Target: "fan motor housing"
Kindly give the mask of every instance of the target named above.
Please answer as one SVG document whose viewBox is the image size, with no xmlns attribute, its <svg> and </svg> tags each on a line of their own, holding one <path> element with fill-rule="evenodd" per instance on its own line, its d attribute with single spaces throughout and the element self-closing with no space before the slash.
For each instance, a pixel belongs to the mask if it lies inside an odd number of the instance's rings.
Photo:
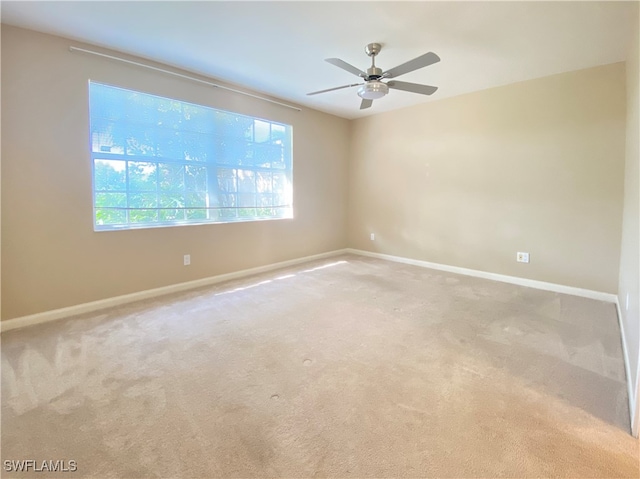
<svg viewBox="0 0 640 479">
<path fill-rule="evenodd" d="M 375 67 L 371 67 L 366 70 L 367 76 L 367 80 L 377 80 L 381 78 L 383 73 L 382 69 Z"/>
</svg>

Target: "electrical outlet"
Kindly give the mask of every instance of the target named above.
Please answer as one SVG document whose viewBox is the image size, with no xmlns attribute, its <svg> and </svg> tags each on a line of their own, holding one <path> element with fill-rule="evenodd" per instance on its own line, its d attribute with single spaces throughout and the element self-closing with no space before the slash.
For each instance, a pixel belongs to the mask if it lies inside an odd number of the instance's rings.
<svg viewBox="0 0 640 479">
<path fill-rule="evenodd" d="M 517 262 L 528 263 L 529 263 L 529 253 L 525 252 L 518 252 L 517 255 Z"/>
<path fill-rule="evenodd" d="M 187 254 L 185 255 L 184 256 L 184 266 L 186 266 L 190 265 L 190 256 L 191 255 Z"/>
<path fill-rule="evenodd" d="M 370 239 L 371 241 L 375 241 L 375 234 L 373 233 L 370 234 Z"/>
</svg>

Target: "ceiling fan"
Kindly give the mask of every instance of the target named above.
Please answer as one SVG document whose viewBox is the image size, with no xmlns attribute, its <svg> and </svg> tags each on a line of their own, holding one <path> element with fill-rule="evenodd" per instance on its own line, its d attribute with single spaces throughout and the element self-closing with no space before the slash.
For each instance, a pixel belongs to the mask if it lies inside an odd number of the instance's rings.
<svg viewBox="0 0 640 479">
<path fill-rule="evenodd" d="M 382 79 L 392 79 L 415 70 L 437 63 L 440 59 L 435 53 L 429 52 L 384 72 L 379 68 L 375 66 L 375 57 L 381 50 L 381 44 L 372 43 L 365 46 L 365 52 L 372 60 L 372 65 L 365 72 L 338 58 L 329 58 L 324 61 L 364 79 L 364 83 L 356 83 L 308 93 L 307 95 L 313 95 L 356 86 L 360 86 L 357 92 L 362 99 L 360 109 L 365 109 L 371 107 L 373 100 L 381 98 L 387 94 L 390 88 L 426 95 L 431 95 L 436 91 L 437 87 L 393 80 L 383 83 Z"/>
</svg>

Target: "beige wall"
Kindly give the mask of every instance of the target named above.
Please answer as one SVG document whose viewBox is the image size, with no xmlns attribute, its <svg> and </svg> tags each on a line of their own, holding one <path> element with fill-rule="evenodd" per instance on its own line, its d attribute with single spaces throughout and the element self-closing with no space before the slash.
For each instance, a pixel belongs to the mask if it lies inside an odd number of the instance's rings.
<svg viewBox="0 0 640 479">
<path fill-rule="evenodd" d="M 617 293 L 621 230 L 625 129 L 625 64 L 619 63 L 500 87 L 360 119 L 353 124 L 349 186 L 349 243 L 352 247 L 405 257 L 611 293 Z M 516 251 L 530 252 L 531 264 L 516 263 Z M 368 239 L 371 232 L 377 234 L 374 243 Z"/>
<path fill-rule="evenodd" d="M 346 246 L 346 183 L 349 121 L 308 109 L 298 112 L 258 100 L 117 62 L 69 51 L 69 40 L 2 25 L 2 48 L 2 320 L 82 303 L 342 248 Z M 91 181 L 88 141 L 87 83 L 89 79 L 291 124 L 294 132 L 294 197 L 295 219 L 246 223 L 162 228 L 97 233 L 93 231 Z M 191 254 L 191 267 L 182 266 L 183 254 Z"/>
<path fill-rule="evenodd" d="M 628 354 L 631 386 L 637 396 L 638 382 L 640 343 L 640 236 L 639 228 L 640 216 L 640 106 L 639 87 L 640 81 L 639 54 L 639 44 L 638 12 L 636 12 L 635 29 L 630 40 L 630 45 L 626 65 L 627 95 L 625 178 L 624 189 L 624 205 L 618 298 L 625 332 L 626 349 Z M 635 436 L 638 432 L 638 421 L 636 416 Z M 637 400 L 632 402 L 637 405 Z"/>
</svg>

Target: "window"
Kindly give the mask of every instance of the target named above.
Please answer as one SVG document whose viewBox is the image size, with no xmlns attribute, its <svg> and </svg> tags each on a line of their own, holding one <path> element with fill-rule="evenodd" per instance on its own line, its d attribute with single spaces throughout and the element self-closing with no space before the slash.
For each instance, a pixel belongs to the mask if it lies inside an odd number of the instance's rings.
<svg viewBox="0 0 640 479">
<path fill-rule="evenodd" d="M 94 229 L 101 230 L 186 224 L 246 221 L 292 217 L 292 126 L 152 95 L 90 82 L 90 108 L 91 158 L 93 167 Z"/>
</svg>

